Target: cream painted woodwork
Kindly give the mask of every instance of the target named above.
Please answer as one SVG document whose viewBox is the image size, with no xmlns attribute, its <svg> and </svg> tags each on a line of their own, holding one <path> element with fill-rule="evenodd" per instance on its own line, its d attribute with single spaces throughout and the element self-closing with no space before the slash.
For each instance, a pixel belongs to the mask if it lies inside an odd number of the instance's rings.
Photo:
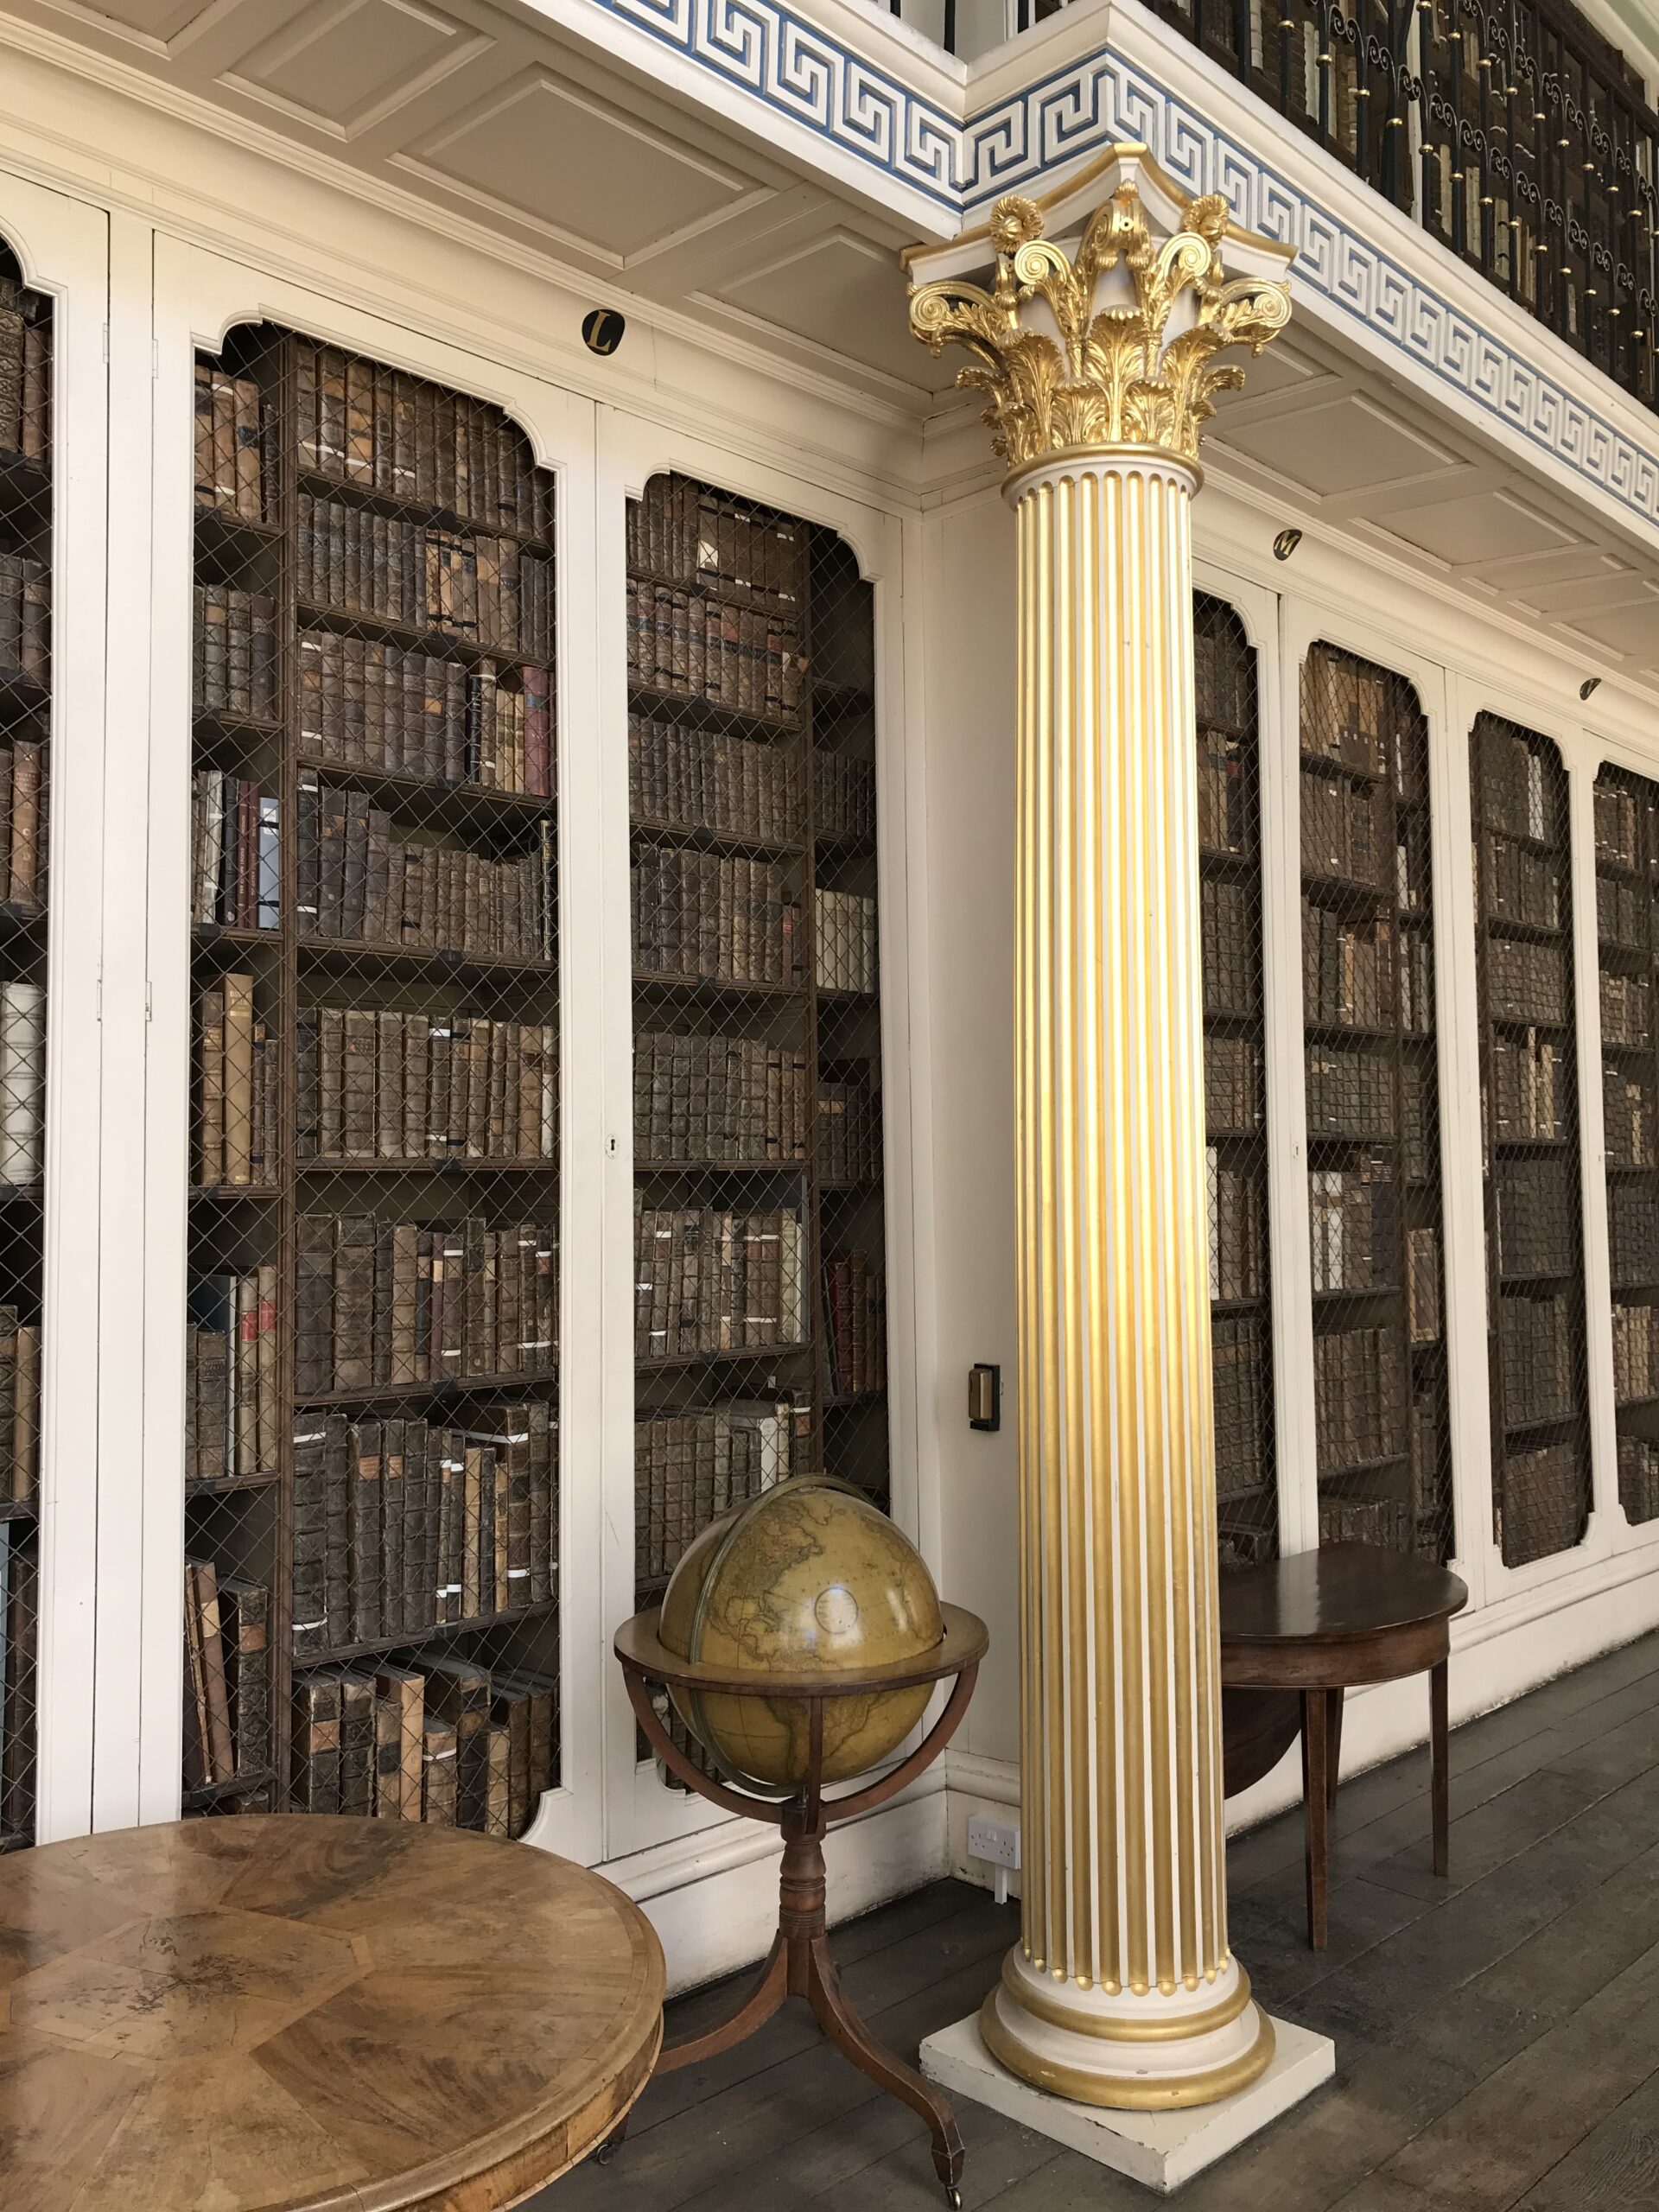
<svg viewBox="0 0 1659 2212">
<path fill-rule="evenodd" d="M 104 1315 L 99 1309 L 100 1191 L 109 1163 L 99 1153 L 107 1128 L 100 1090 L 100 954 L 103 934 L 105 737 L 119 675 L 105 659 L 107 387 L 105 360 L 110 220 L 106 210 L 9 175 L 0 175 L 0 232 L 29 284 L 52 301 L 52 527 L 44 1197 L 38 1234 L 44 1243 L 41 1293 L 42 1367 L 38 1583 L 35 1839 L 41 1843 L 84 1832 L 90 1821 L 93 1756 L 94 1640 L 101 1411 L 95 1388 Z"/>
<path fill-rule="evenodd" d="M 628 906 L 630 848 L 625 511 L 654 476 L 672 472 L 836 531 L 851 549 L 874 591 L 876 715 L 877 907 L 880 919 L 881 1027 L 892 1512 L 933 1556 L 938 1531 L 926 1528 L 918 1477 L 918 1405 L 914 1314 L 918 1261 L 914 1233 L 911 1027 L 912 961 L 906 931 L 906 801 L 903 747 L 886 739 L 905 727 L 901 533 L 894 518 L 772 467 L 758 467 L 712 441 L 676 434 L 647 419 L 601 407 L 598 411 L 596 543 L 599 639 L 595 734 L 601 786 L 600 836 L 604 859 L 603 960 L 620 989 L 607 990 L 605 1083 L 609 1104 L 602 1184 L 603 1522 L 607 1535 L 601 1565 L 605 1618 L 614 1624 L 632 1614 L 635 1603 L 635 1501 L 632 948 Z M 604 1688 L 607 1853 L 617 1858 L 734 1825 L 718 1808 L 661 1781 L 655 1759 L 638 1757 L 639 1735 L 620 1670 L 610 1667 Z"/>
<path fill-rule="evenodd" d="M 827 355 L 766 326 L 766 282 L 744 287 L 744 323 L 550 241 L 505 232 L 474 201 L 439 213 L 424 186 L 389 169 L 372 184 L 345 166 L 340 140 L 281 141 L 270 106 L 170 110 L 117 89 L 137 48 L 109 29 L 114 10 L 39 5 L 49 36 L 3 38 L 13 98 L 0 118 L 0 231 L 65 313 L 57 621 L 71 626 L 59 774 L 86 763 L 64 866 L 102 870 L 58 951 L 84 975 L 79 1017 L 54 1035 L 74 1090 L 73 1185 L 60 1182 L 55 1246 L 60 1299 L 73 1301 L 73 1365 L 53 1371 L 48 1451 L 64 1526 L 97 1531 L 58 1549 L 41 1833 L 172 1815 L 176 1781 L 185 1020 L 179 853 L 188 758 L 191 346 L 267 311 L 499 401 L 525 423 L 566 492 L 567 1018 L 581 1048 L 570 1058 L 565 1218 L 567 1327 L 587 1331 L 564 1438 L 569 1560 L 566 1785 L 537 1840 L 607 1863 L 664 1931 L 677 1980 L 711 1977 L 763 1948 L 768 1840 L 747 1824 L 688 1822 L 653 1782 L 645 1800 L 630 1739 L 620 1734 L 607 1632 L 628 1609 L 627 1343 L 604 1317 L 620 1296 L 617 1208 L 629 1184 L 625 797 L 609 746 L 622 715 L 622 500 L 658 467 L 681 467 L 842 530 L 876 582 L 896 1475 L 906 1513 L 950 1595 L 988 1620 L 992 1647 L 959 1748 L 912 1796 L 861 1826 L 831 1859 L 837 1914 L 965 1863 L 965 1820 L 1017 1797 L 1013 1405 L 1000 1433 L 970 1433 L 963 1384 L 979 1358 L 1012 1364 L 1012 527 L 969 404 L 893 387 L 856 365 L 881 311 L 849 308 Z M 1622 575 L 1639 616 L 1655 557 L 1598 535 L 1584 505 L 1295 327 L 1258 365 L 1248 394 L 1222 404 L 1195 512 L 1197 581 L 1243 618 L 1261 683 L 1278 1460 L 1285 1541 L 1311 1541 L 1313 1498 L 1288 1471 L 1312 1464 L 1295 791 L 1296 670 L 1307 642 L 1329 637 L 1437 692 L 1433 792 L 1459 1562 L 1474 1600 L 1454 1639 L 1453 1709 L 1462 1716 L 1659 1622 L 1659 1527 L 1624 1523 L 1611 1459 L 1611 1384 L 1599 1089 L 1585 1086 L 1586 1231 L 1596 1507 L 1584 1544 L 1522 1575 L 1491 1556 L 1468 867 L 1467 731 L 1483 708 L 1544 731 L 1563 748 L 1573 792 L 1577 912 L 1593 931 L 1587 789 L 1602 759 L 1659 774 L 1653 687 L 1633 664 L 1591 652 L 1605 577 Z M 1451 458 L 1366 487 L 1314 492 L 1297 474 L 1303 454 L 1282 430 L 1306 400 L 1332 404 L 1309 431 L 1306 463 L 1324 483 L 1331 439 L 1376 437 L 1399 466 L 1399 427 Z M 824 195 L 792 178 L 777 202 L 776 250 L 714 226 L 672 251 L 728 252 L 725 273 L 783 263 Z M 1421 1739 L 1421 1698 L 1390 1689 L 1352 1700 L 1345 1746 L 1351 1765 Z M 598 362 L 582 347 L 583 310 L 618 298 L 630 315 L 625 347 Z M 1593 935 L 1579 947 L 1580 1064 L 1599 1065 Z M 52 39 L 104 41 L 107 84 L 57 66 Z M 1230 1811 L 1236 1819 L 1294 1795 L 1288 1770 Z M 299 7 L 272 6 L 241 51 L 278 37 Z M 702 151 L 729 175 L 756 175 L 733 143 Z M 1307 535 L 1287 564 L 1270 542 L 1284 521 Z M 1565 538 L 1512 543 L 1518 512 Z M 182 4 L 150 16 L 152 37 L 180 35 Z M 882 235 L 836 207 L 831 223 L 865 242 Z M 441 108 L 467 73 L 443 75 L 425 97 Z M 122 549 L 104 575 L 105 514 Z"/>
<path fill-rule="evenodd" d="M 595 597 L 590 547 L 594 508 L 594 409 L 586 399 L 259 270 L 171 239 L 157 239 L 155 264 L 155 425 L 152 437 L 148 913 L 150 1020 L 143 1065 L 147 1313 L 143 1341 L 142 1506 L 136 1541 L 146 1561 L 144 1614 L 137 1654 L 100 1700 L 99 1720 L 133 1756 L 99 1761 L 99 1825 L 174 1817 L 177 1809 L 181 1661 L 181 1643 L 187 1148 L 179 1141 L 189 1118 L 189 867 L 194 484 L 194 356 L 216 351 L 232 326 L 269 319 L 499 405 L 526 431 L 537 464 L 556 473 L 560 620 L 556 677 L 563 1109 L 560 1558 L 591 1560 L 600 1548 L 600 1496 L 572 1457 L 600 1428 L 598 1306 L 585 1291 L 595 1243 L 597 1180 L 591 1169 L 605 1150 L 607 1108 L 594 1041 L 607 1018 L 597 922 L 601 908 L 601 856 L 590 830 L 597 814 Z M 591 1861 L 602 1849 L 595 1779 L 604 1627 L 595 1578 L 578 1570 L 563 1579 L 563 1748 L 560 1786 L 544 1797 L 535 1839 L 549 1847 Z"/>
<path fill-rule="evenodd" d="M 404 205 L 417 222 L 527 268 L 573 274 L 598 302 L 699 334 L 728 359 L 760 359 L 813 390 L 849 391 L 902 429 L 912 451 L 894 474 L 915 487 L 913 432 L 950 433 L 933 411 L 954 372 L 907 341 L 895 251 L 919 232 L 942 237 L 955 219 L 853 162 L 824 137 L 719 92 L 703 73 L 652 48 L 616 14 L 575 0 L 3 0 L 0 48 L 22 72 L 89 73 L 378 206 Z M 1659 702 L 1659 549 L 1639 522 L 1580 487 L 1478 403 L 1402 379 L 1402 359 L 1308 295 L 1294 343 L 1217 417 L 1207 462 L 1268 516 L 1340 539 L 1363 538 L 1403 576 L 1426 575 L 1470 613 L 1549 636 L 1580 666 Z M 1106 41 L 1280 162 L 1408 262 L 1480 326 L 1500 327 L 1643 434 L 1652 420 L 1529 317 L 1273 117 L 1149 10 L 1084 0 L 979 64 L 963 66 L 863 0 L 817 0 L 834 35 L 952 115 L 985 105 Z"/>
</svg>

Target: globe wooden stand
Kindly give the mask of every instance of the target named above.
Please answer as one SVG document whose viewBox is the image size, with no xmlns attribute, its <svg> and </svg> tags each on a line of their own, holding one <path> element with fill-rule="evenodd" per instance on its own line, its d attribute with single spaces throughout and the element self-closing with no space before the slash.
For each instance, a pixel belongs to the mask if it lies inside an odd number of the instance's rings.
<svg viewBox="0 0 1659 2212">
<path fill-rule="evenodd" d="M 823 1840 L 831 1824 L 864 1815 L 893 1796 L 930 1764 L 948 1743 L 964 1714 L 989 1637 L 983 1622 L 961 1608 L 944 1605 L 944 1636 L 934 1650 L 917 1657 L 845 1673 L 754 1675 L 691 1662 L 671 1653 L 658 1639 L 659 1609 L 637 1615 L 619 1629 L 614 1643 L 636 1719 L 657 1756 L 684 1786 L 725 1810 L 779 1826 L 784 1839 L 778 1933 L 753 1986 L 735 2010 L 715 2028 L 664 2045 L 654 2071 L 659 2075 L 724 2051 L 752 2034 L 791 1996 L 806 1999 L 825 2037 L 882 2089 L 910 2105 L 931 2127 L 935 2166 L 952 2208 L 958 2207 L 964 2153 L 951 2106 L 935 2086 L 874 2039 L 843 1993 L 827 1940 Z M 737 1789 L 700 1770 L 673 1742 L 652 1702 L 651 1685 L 801 1701 L 808 1707 L 809 1738 L 806 1781 L 796 1794 L 775 1800 Z M 944 1708 L 918 1748 L 879 1780 L 834 1799 L 823 1794 L 824 1708 L 831 1700 L 918 1687 L 953 1677 L 955 1683 Z"/>
</svg>

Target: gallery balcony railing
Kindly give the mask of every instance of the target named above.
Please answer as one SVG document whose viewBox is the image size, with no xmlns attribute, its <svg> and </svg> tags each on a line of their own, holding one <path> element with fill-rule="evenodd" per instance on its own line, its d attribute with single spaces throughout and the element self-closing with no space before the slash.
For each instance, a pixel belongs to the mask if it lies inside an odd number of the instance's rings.
<svg viewBox="0 0 1659 2212">
<path fill-rule="evenodd" d="M 1566 0 L 1529 0 L 1487 8 L 1472 0 L 1146 0 L 1162 17 L 1647 406 L 1659 409 L 1656 342 L 1659 268 L 1659 122 L 1627 64 Z M 1020 31 L 1056 12 L 1063 0 L 1015 0 Z"/>
</svg>

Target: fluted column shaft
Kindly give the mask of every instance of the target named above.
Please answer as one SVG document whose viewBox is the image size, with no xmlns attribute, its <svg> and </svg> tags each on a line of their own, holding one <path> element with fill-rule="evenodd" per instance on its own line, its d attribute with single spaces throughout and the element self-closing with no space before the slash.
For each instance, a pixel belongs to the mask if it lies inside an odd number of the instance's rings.
<svg viewBox="0 0 1659 2212">
<path fill-rule="evenodd" d="M 1023 1909 L 1021 1942 L 982 2022 L 995 2053 L 1027 2078 L 1093 2102 L 1170 2105 L 1223 2094 L 1267 2064 L 1273 2041 L 1227 1945 L 1224 1859 L 1190 529 L 1193 469 L 1161 452 L 1128 448 L 1048 460 L 1011 478 L 1019 557 L 1017 982 L 1018 1311 L 1021 1552 Z"/>
<path fill-rule="evenodd" d="M 912 331 L 933 351 L 965 349 L 959 385 L 980 392 L 1018 524 L 1017 1092 L 1023 1932 L 979 2018 L 983 2041 L 1007 2069 L 1042 2088 L 1103 2107 L 1166 2107 L 1216 2101 L 1266 2069 L 1274 2037 L 1226 1942 L 1190 529 L 1202 427 L 1241 372 L 1215 356 L 1268 343 L 1290 315 L 1285 248 L 1238 231 L 1222 197 L 1182 194 L 1138 144 L 1121 144 L 1040 200 L 1003 197 L 983 230 L 910 254 Z"/>
</svg>

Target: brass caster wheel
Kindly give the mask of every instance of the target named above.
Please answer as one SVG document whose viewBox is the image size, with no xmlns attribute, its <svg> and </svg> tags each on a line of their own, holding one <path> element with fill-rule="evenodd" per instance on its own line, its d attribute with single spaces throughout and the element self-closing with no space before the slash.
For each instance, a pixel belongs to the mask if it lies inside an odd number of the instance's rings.
<svg viewBox="0 0 1659 2212">
<path fill-rule="evenodd" d="M 962 2212 L 963 2202 L 962 2193 L 959 2188 L 953 2185 L 946 2187 L 945 2195 L 947 2203 L 952 2212 Z"/>
<path fill-rule="evenodd" d="M 608 2166 L 624 2140 L 625 2129 L 620 2128 L 598 2145 L 594 2154 L 594 2163 L 601 2167 Z"/>
</svg>

